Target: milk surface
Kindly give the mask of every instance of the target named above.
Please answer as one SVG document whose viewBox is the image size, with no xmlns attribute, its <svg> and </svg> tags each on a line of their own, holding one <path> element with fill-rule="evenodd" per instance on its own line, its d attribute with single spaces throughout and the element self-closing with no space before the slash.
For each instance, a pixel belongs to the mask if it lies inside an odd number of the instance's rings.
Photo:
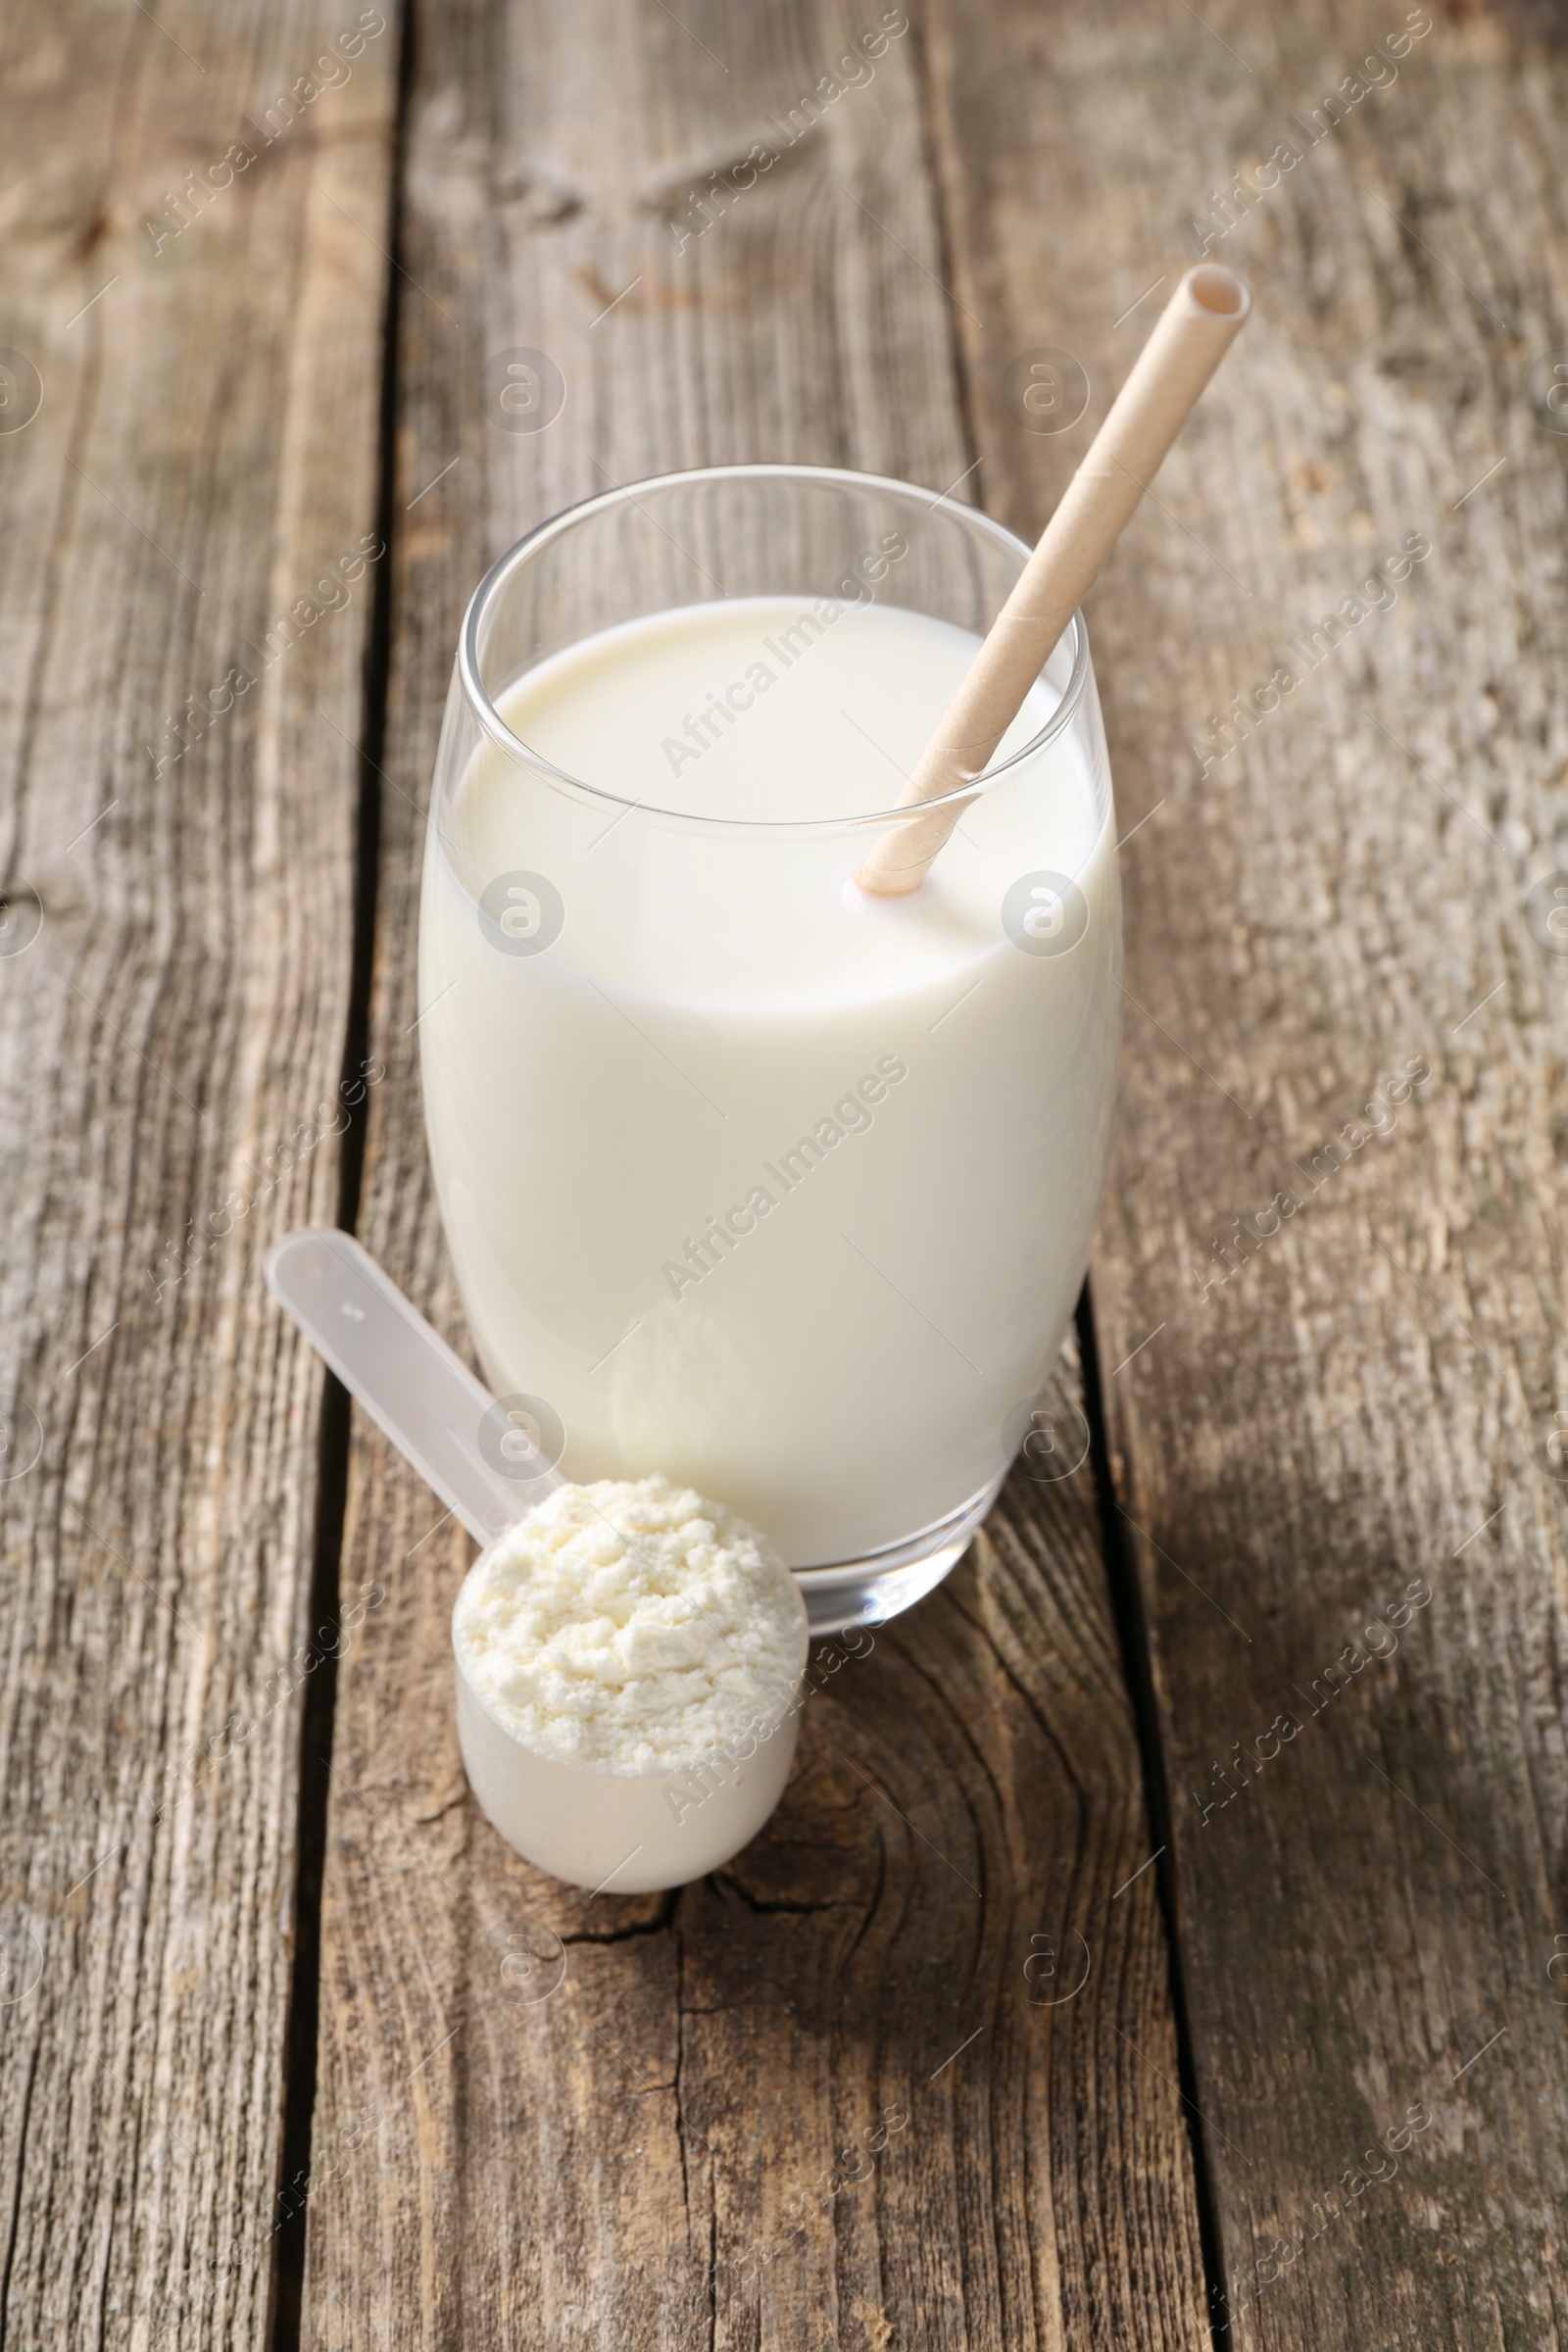
<svg viewBox="0 0 1568 2352">
<path fill-rule="evenodd" d="M 721 1499 L 768 1535 L 794 1568 L 827 1565 L 905 1541 L 996 1484 L 1063 1336 L 1085 1266 L 1107 1140 L 1118 1021 L 1119 915 L 1108 794 L 1091 767 L 1094 716 L 986 788 L 912 898 L 862 899 L 851 879 L 875 835 L 844 821 L 891 808 L 978 646 L 966 631 L 894 606 L 754 597 L 689 607 L 605 632 L 540 663 L 499 700 L 506 726 L 564 775 L 556 781 L 483 739 L 431 823 L 420 920 L 419 1027 L 428 1138 L 446 1231 L 484 1370 L 497 1393 L 543 1399 L 565 1432 L 561 1467 L 574 1481 L 664 1474 Z M 1045 872 L 1074 879 L 1083 933 L 1054 953 L 1052 891 L 1020 928 L 1014 888 Z M 1039 684 L 999 756 L 1030 742 L 1056 704 Z"/>
</svg>

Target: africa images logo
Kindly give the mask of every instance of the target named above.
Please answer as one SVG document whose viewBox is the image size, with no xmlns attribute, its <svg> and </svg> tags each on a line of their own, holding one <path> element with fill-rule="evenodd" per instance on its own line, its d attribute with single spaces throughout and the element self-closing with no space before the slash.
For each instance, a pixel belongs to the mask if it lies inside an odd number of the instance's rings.
<svg viewBox="0 0 1568 2352">
<path fill-rule="evenodd" d="M 901 1084 L 908 1075 L 907 1063 L 894 1054 L 881 1055 L 874 1072 L 868 1072 L 794 1145 L 761 1164 L 767 1182 L 759 1181 L 721 1219 L 710 1216 L 697 1236 L 686 1236 L 681 1258 L 665 1259 L 661 1271 L 677 1302 L 687 1290 L 706 1280 L 746 1238 L 849 1137 L 868 1132 L 873 1123 L 873 1106 L 885 1100 L 891 1087 Z"/>
</svg>

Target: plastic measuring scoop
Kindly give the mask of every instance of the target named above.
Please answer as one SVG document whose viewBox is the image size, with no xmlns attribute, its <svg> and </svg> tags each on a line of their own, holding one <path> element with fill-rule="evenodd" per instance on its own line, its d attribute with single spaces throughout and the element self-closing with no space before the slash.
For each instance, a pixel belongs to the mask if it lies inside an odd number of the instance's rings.
<svg viewBox="0 0 1568 2352">
<path fill-rule="evenodd" d="M 530 1748 L 497 1716 L 469 1679 L 456 1635 L 457 1729 L 466 1771 L 480 1807 L 504 1839 L 528 1860 L 580 1887 L 628 1893 L 665 1888 L 705 1875 L 750 1842 L 778 1803 L 795 1750 L 799 1715 L 794 1701 L 806 1661 L 809 1630 L 803 1598 L 795 1670 L 773 1715 L 739 1743 L 741 1753 L 695 1757 L 680 1768 L 629 1774 L 562 1760 Z M 566 1483 L 542 1450 L 535 1399 L 496 1400 L 354 1238 L 337 1229 L 301 1229 L 274 1246 L 265 1264 L 268 1287 L 331 1369 L 477 1541 L 486 1547 Z"/>
<path fill-rule="evenodd" d="M 299 1229 L 274 1246 L 265 1262 L 268 1287 L 331 1369 L 476 1540 L 487 1546 L 566 1482 L 541 1449 L 541 1428 L 521 1400 L 509 1408 L 491 1395 L 356 1240 L 340 1229 Z"/>
</svg>

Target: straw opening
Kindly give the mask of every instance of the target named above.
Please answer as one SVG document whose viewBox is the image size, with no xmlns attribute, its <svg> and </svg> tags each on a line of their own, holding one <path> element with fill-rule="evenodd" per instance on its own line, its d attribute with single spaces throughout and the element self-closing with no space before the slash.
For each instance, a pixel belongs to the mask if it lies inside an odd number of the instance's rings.
<svg viewBox="0 0 1568 2352">
<path fill-rule="evenodd" d="M 1217 266 L 1208 266 L 1192 270 L 1187 282 L 1194 301 L 1203 310 L 1217 317 L 1232 318 L 1245 313 L 1250 299 L 1249 288 L 1235 272 Z"/>
</svg>

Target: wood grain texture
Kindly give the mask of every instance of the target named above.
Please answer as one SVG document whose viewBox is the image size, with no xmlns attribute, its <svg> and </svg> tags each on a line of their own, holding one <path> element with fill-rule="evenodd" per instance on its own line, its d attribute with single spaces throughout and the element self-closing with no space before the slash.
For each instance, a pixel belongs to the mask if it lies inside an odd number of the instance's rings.
<svg viewBox="0 0 1568 2352">
<path fill-rule="evenodd" d="M 390 62 L 384 37 L 301 123 L 155 240 L 139 221 L 241 138 L 241 113 L 306 69 L 352 15 L 340 4 L 138 12 L 81 0 L 13 20 L 4 91 L 5 331 L 42 384 L 7 358 L 0 414 L 0 1062 L 7 1109 L 0 1133 L 0 2341 L 8 2347 L 264 2343 L 269 2306 L 293 1916 L 300 1699 L 287 1661 L 307 1641 L 321 1379 L 263 1295 L 261 1250 L 288 1223 L 336 1213 L 339 1145 L 313 1125 L 341 1077 L 351 967 L 364 587 L 275 658 L 246 648 L 372 526 L 383 264 L 344 214 L 375 224 L 386 204 Z"/>
<path fill-rule="evenodd" d="M 1526 393 L 1532 364 L 1568 342 L 1561 156 L 1568 105 L 1562 56 L 1520 44 L 1518 14 L 1442 8 L 1390 74 L 1361 63 L 1405 14 L 1352 3 L 1297 10 L 956 9 L 939 0 L 933 31 L 937 133 L 962 302 L 984 324 L 967 346 L 988 500 L 1023 525 L 1047 511 L 1161 297 L 1115 323 L 1151 282 L 1198 258 L 1193 221 L 1244 168 L 1253 196 L 1210 251 L 1253 278 L 1258 311 L 1107 571 L 1090 611 L 1123 815 L 1129 966 L 1120 1142 L 1092 1280 L 1107 1386 L 1117 1484 L 1151 1626 L 1172 1805 L 1199 2101 L 1230 2277 L 1222 2320 L 1246 2345 L 1556 2345 L 1566 2328 L 1559 2220 L 1568 2130 L 1564 1691 L 1562 1115 L 1568 967 L 1525 902 L 1565 859 L 1562 567 L 1568 443 Z M 1038 345 L 1074 352 L 1095 388 L 1083 426 L 1054 440 L 1021 430 L 1002 391 L 1008 361 Z M 1365 2151 L 1417 2101 L 1433 2119 L 1369 2187 Z M 1390 598 L 1360 584 L 1413 533 L 1432 545 Z M 1252 710 L 1229 753 L 1209 722 L 1239 693 Z M 1339 644 L 1302 658 L 1301 635 L 1339 610 Z M 1313 137 L 1310 111 L 1337 89 L 1345 120 Z M 1404 1096 L 1375 1090 L 1412 1063 L 1433 1075 Z M 1281 141 L 1298 157 L 1257 191 Z M 1254 700 L 1282 664 L 1294 686 Z"/>
<path fill-rule="evenodd" d="M 339 1676 L 323 1913 L 318 2094 L 308 2201 L 307 2339 L 314 2347 L 473 2344 L 1029 2346 L 1200 2343 L 1202 2281 L 1167 1975 L 1138 1760 L 1104 1579 L 1090 1466 L 1056 1487 L 1015 1483 L 967 1565 L 868 1656 L 820 1665 L 792 1786 L 769 1831 L 725 1872 L 669 1897 L 585 1897 L 525 1867 L 489 1831 L 466 1792 L 453 1730 L 449 1610 L 470 1552 L 375 1432 L 357 1426 L 344 1590 L 378 1575 L 390 1592 Z M 403 236 L 393 646 L 372 1036 L 390 1068 L 372 1125 L 362 1235 L 459 1345 L 466 1345 L 425 1168 L 413 1026 L 419 823 L 462 609 L 488 561 L 541 516 L 612 479 L 736 457 L 840 461 L 948 486 L 967 471 L 914 42 L 906 36 L 702 236 L 680 243 L 692 189 L 772 132 L 876 13 L 615 6 L 475 5 L 416 15 Z M 497 430 L 475 387 L 492 353 L 545 349 L 567 384 L 561 419 L 533 436 Z"/>
</svg>

